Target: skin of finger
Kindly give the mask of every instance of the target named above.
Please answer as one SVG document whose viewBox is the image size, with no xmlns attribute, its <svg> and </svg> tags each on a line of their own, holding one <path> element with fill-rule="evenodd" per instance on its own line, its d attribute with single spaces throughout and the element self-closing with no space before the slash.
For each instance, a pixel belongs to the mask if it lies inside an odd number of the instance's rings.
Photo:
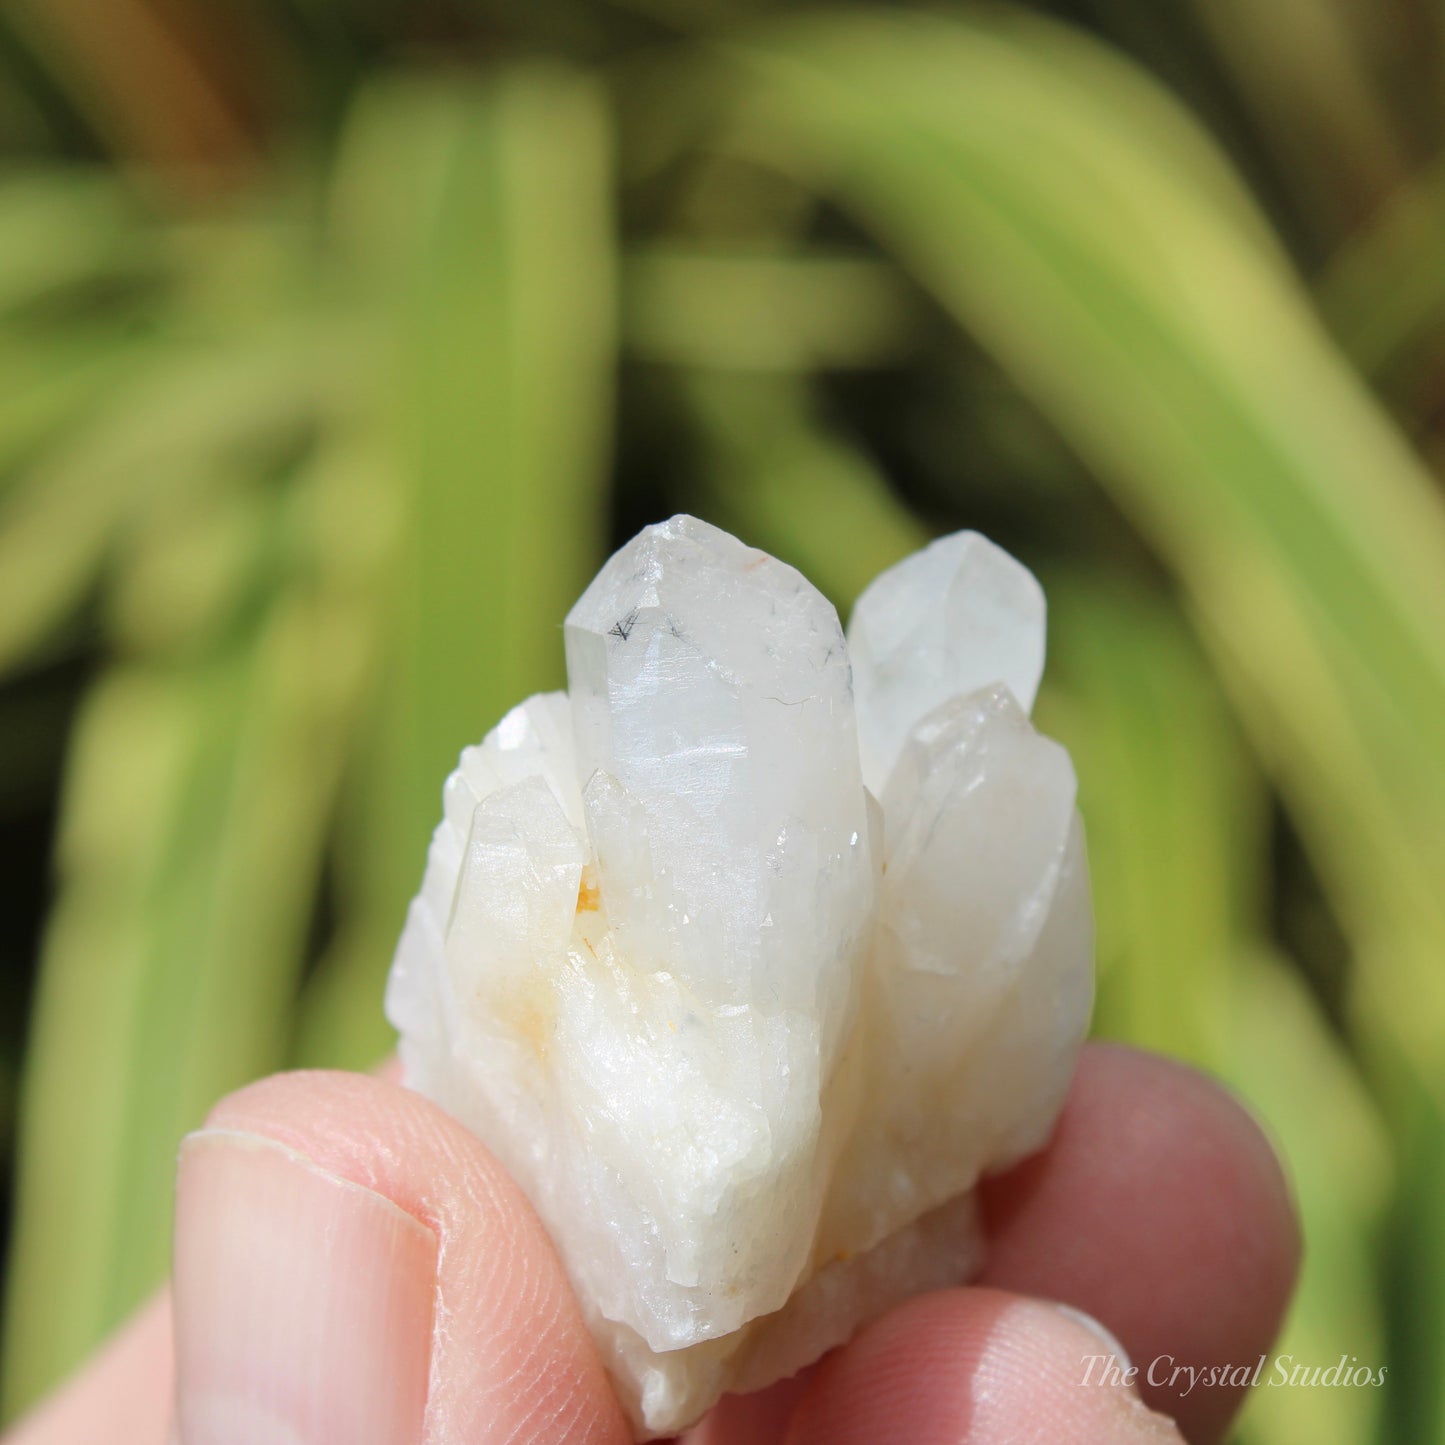
<svg viewBox="0 0 1445 1445">
<path fill-rule="evenodd" d="M 994 1290 L 967 1288 L 924 1295 L 891 1311 L 818 1365 L 793 1415 L 786 1445 L 1039 1445 L 1167 1445 L 1181 1441 L 1171 1421 L 1150 1412 L 1119 1378 L 1102 1375 L 1106 1348 L 1096 1334 L 1047 1304 Z"/>
<path fill-rule="evenodd" d="M 377 1192 L 435 1232 L 439 1240 L 437 1288 L 425 1445 L 472 1445 L 495 1440 L 514 1445 L 625 1445 L 631 1438 L 558 1259 L 539 1221 L 514 1182 L 476 1138 L 426 1099 L 384 1081 L 351 1073 L 309 1072 L 272 1076 L 229 1097 L 213 1110 L 207 1126 L 263 1135 L 303 1155 L 322 1170 Z"/>
<path fill-rule="evenodd" d="M 84 1370 L 4 1435 L 4 1445 L 73 1445 L 84 1440 L 89 1445 L 138 1445 L 138 1441 L 162 1445 L 169 1428 L 173 1390 L 172 1355 L 172 1322 L 169 1291 L 163 1291 L 147 1303 L 107 1343 Z"/>
<path fill-rule="evenodd" d="M 167 1286 L 138 1309 L 74 1375 L 3 1435 L 3 1445 L 70 1445 L 81 1439 L 95 1445 L 127 1445 L 168 1440 L 174 1400 L 173 1334 L 170 1292 Z M 372 1071 L 381 1079 L 400 1083 L 402 1072 L 399 1059 L 392 1053 Z"/>
<path fill-rule="evenodd" d="M 695 1426 L 681 1438 L 684 1445 L 773 1445 L 783 1438 L 796 1405 L 806 1390 L 813 1371 L 805 1370 L 795 1376 L 748 1395 L 727 1395 Z"/>
<path fill-rule="evenodd" d="M 1299 1233 L 1289 1192 L 1273 1150 L 1249 1114 L 1220 1086 L 1200 1073 L 1153 1055 L 1113 1045 L 1090 1044 L 1084 1050 L 1068 1102 L 1046 1152 L 986 1184 L 982 1191 L 991 1244 L 981 1283 L 1072 1304 L 1106 1323 L 1142 1367 L 1165 1353 L 1185 1367 L 1258 1356 L 1273 1340 L 1299 1264 Z M 783 1439 L 799 1389 L 792 1381 L 751 1398 L 726 1400 L 689 1436 L 687 1445 L 774 1445 Z M 1228 1387 L 1157 1389 L 1144 1382 L 1144 1398 L 1178 1418 L 1191 1440 L 1218 1440 L 1240 1402 L 1240 1391 Z"/>
<path fill-rule="evenodd" d="M 1070 1303 L 1096 1318 L 1117 1336 L 1141 1372 L 1140 1388 L 1146 1402 L 1176 1418 L 1188 1439 L 1202 1445 L 1221 1439 L 1242 1400 L 1242 1388 L 1219 1384 L 1188 1388 L 1188 1371 L 1255 1363 L 1275 1339 L 1297 1275 L 1301 1244 L 1291 1193 L 1274 1150 L 1255 1120 L 1221 1085 L 1188 1067 L 1125 1047 L 1095 1044 L 1084 1051 L 1070 1096 L 1046 1152 L 985 1186 L 983 1197 L 990 1252 L 980 1283 Z"/>
<path fill-rule="evenodd" d="M 1273 1335 L 1298 1259 L 1298 1232 L 1273 1153 L 1248 1116 L 1212 1080 L 1153 1056 L 1112 1046 L 1090 1045 L 1084 1051 L 1074 1089 L 1049 1151 L 985 1186 L 985 1205 L 993 1237 L 985 1280 L 1072 1302 L 1106 1322 L 1144 1365 L 1171 1348 L 1180 1362 L 1201 1363 L 1209 1352 L 1233 1358 Z M 147 1309 L 81 1375 L 7 1435 L 5 1445 L 45 1445 L 78 1439 L 100 1442 L 160 1439 L 171 1396 L 169 1310 L 160 1301 Z M 800 1386 L 789 1382 L 753 1397 L 726 1400 L 690 1437 L 701 1445 L 769 1445 L 781 1439 Z M 1176 1157 L 1202 1116 L 1214 1141 L 1209 1148 L 1235 1155 L 1224 1169 L 1238 1217 L 1255 1220 L 1253 1243 L 1241 1254 L 1207 1240 L 1220 1222 L 1218 1183 L 1191 1191 L 1180 1186 Z M 1155 1261 L 1155 1273 L 1191 1286 L 1201 1232 L 1218 1270 L 1203 1281 L 1208 1297 L 1219 1292 L 1241 1338 L 1230 1338 L 1183 1297 L 1117 1268 L 1108 1241 L 1123 1236 L 1125 1255 L 1137 1248 Z M 1192 1439 L 1217 1439 L 1238 1398 L 1228 1390 L 1208 1390 L 1173 1403 Z M 1145 1128 L 1132 1115 L 1141 1100 L 1148 1101 Z M 344 1136 L 347 1125 L 328 1109 L 335 1131 Z M 1087 1231 L 1103 1228 L 1105 1238 L 1097 1245 Z M 268 1114 L 285 1098 L 272 1097 Z M 1234 1230 L 1225 1210 L 1225 1234 Z"/>
</svg>

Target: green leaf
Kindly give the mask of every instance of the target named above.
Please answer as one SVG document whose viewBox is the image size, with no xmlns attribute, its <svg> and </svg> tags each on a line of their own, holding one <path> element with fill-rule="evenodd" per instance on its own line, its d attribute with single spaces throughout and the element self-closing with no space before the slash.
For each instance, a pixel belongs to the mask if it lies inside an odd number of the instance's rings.
<svg viewBox="0 0 1445 1445">
<path fill-rule="evenodd" d="M 91 691 L 80 718 L 67 772 L 59 857 L 60 892 L 47 928 L 25 1069 L 16 1215 L 7 1303 L 6 1410 L 11 1413 L 32 1401 L 71 1367 L 161 1279 L 168 1261 L 170 1202 L 177 1142 L 222 1094 L 282 1063 L 335 789 L 366 663 L 368 636 L 350 597 L 304 573 L 282 588 L 253 621 L 210 657 L 117 664 Z"/>
<path fill-rule="evenodd" d="M 1249 944 L 1236 969 L 1238 982 L 1227 1047 L 1219 1069 L 1252 1106 L 1270 1134 L 1291 1180 L 1305 1245 L 1297 1288 L 1274 1355 L 1297 1364 L 1330 1366 L 1346 1355 L 1375 1371 L 1389 1360 L 1376 1244 L 1394 1193 L 1396 1207 L 1412 1197 L 1395 1177 L 1390 1136 L 1353 1059 L 1347 1054 L 1296 971 L 1258 944 Z M 1387 1374 L 1384 1387 L 1322 1389 L 1267 1387 L 1254 1391 L 1238 1428 L 1243 1442 L 1309 1440 L 1317 1445 L 1354 1445 L 1376 1439 L 1428 1438 L 1424 1432 L 1400 1431 L 1385 1437 L 1378 1432 L 1401 1382 Z M 1262 1379 L 1275 1377 L 1272 1361 Z"/>
<path fill-rule="evenodd" d="M 205 488 L 221 463 L 296 435 L 311 423 L 321 399 L 345 388 L 355 364 L 333 331 L 299 323 L 236 339 L 226 348 L 176 346 L 150 355 L 137 374 L 128 376 L 62 445 L 47 450 L 0 501 L 0 673 L 36 648 L 93 587 L 117 529 L 138 511 Z"/>
<path fill-rule="evenodd" d="M 1378 1436 L 1382 1442 L 1439 1440 L 1445 1413 L 1445 1232 L 1441 1231 L 1439 1202 L 1445 1189 L 1445 1116 L 1433 1091 L 1403 1060 L 1391 1060 L 1391 1127 L 1400 1163 L 1400 1185 L 1383 1222 L 1380 1254 L 1387 1305 L 1386 1322 L 1391 1374 L 1382 1405 L 1385 1427 Z"/>
<path fill-rule="evenodd" d="M 1376 1367 L 1385 1360 L 1379 1284 L 1372 1248 L 1392 1184 L 1389 1140 L 1362 1078 L 1299 977 L 1264 944 L 1269 814 L 1263 783 L 1203 657 L 1171 604 L 1136 587 L 1089 578 L 1049 577 L 1050 662 L 1037 713 L 1040 724 L 1068 744 L 1076 762 L 1089 841 L 1099 948 L 1098 1032 L 1192 1061 L 1230 1083 L 1254 1109 L 1286 1163 L 1307 1241 L 1297 1293 L 1277 1352 L 1313 1364 L 1333 1364 L 1343 1352 Z M 1372 1438 L 1383 1404 L 1381 1392 L 1263 1389 L 1252 1395 L 1240 1432 L 1243 1440 L 1289 1440 L 1304 1425 L 1309 1439 L 1341 1445 Z"/>
<path fill-rule="evenodd" d="M 149 365 L 154 349 L 149 337 L 139 337 L 128 329 L 101 324 L 86 324 L 75 327 L 44 329 L 33 335 L 28 329 L 0 328 L 0 373 L 7 381 L 0 398 L 0 498 L 23 482 L 25 467 L 36 465 L 36 457 L 51 446 L 63 446 L 70 435 L 85 428 L 97 403 L 103 402 L 115 388 L 130 385 L 137 371 Z"/>
<path fill-rule="evenodd" d="M 1009 15 L 959 19 L 874 13 L 815 19 L 776 28 L 734 55 L 755 86 L 731 142 L 838 196 L 1002 363 L 1091 467 L 1174 571 L 1255 741 L 1272 765 L 1356 936 L 1406 928 L 1444 948 L 1445 802 L 1445 507 L 1424 470 L 1335 352 L 1238 187 L 1184 112 L 1122 62 L 1059 27 Z M 1360 975 L 1360 1018 L 1378 1020 L 1445 1092 L 1445 974 L 1422 963 L 1431 949 L 1397 948 L 1391 967 Z"/>
<path fill-rule="evenodd" d="M 1438 1115 L 1445 1096 L 1445 829 L 1445 506 L 1430 477 L 1335 350 L 1247 200 L 1184 112 L 1131 68 L 1063 29 L 1018 15 L 944 17 L 877 13 L 813 18 L 777 27 L 730 54 L 754 87 L 723 142 L 839 198 L 993 355 L 1090 467 L 1169 569 L 1253 745 L 1278 785 L 1356 950 L 1350 1017 L 1377 1090 L 1392 1067 L 1407 1069 Z M 1421 1439 L 1440 1433 L 1440 1395 L 1423 1369 L 1394 1383 L 1394 1405 Z M 1390 1343 L 1403 1357 L 1434 1358 L 1418 1311 Z M 1436 1218 L 1425 1258 L 1444 1257 Z"/>
<path fill-rule="evenodd" d="M 1331 1364 L 1348 1353 L 1376 1368 L 1386 1357 L 1373 1243 L 1392 1186 L 1389 1139 L 1361 1075 L 1299 977 L 1264 945 L 1269 810 L 1263 784 L 1197 645 L 1168 602 L 1135 588 L 1091 578 L 1049 577 L 1049 669 L 1037 716 L 1074 754 L 1088 838 L 1100 961 L 1096 1032 L 1192 1061 L 1230 1084 L 1250 1103 L 1286 1164 L 1308 1246 L 1278 1353 L 1306 1363 Z M 1289 1441 L 1306 1421 L 1310 1439 L 1344 1445 L 1373 1438 L 1383 1403 L 1378 1390 L 1350 1390 L 1346 1400 L 1307 1390 L 1263 1389 L 1251 1395 L 1240 1431 L 1242 1441 Z"/>
<path fill-rule="evenodd" d="M 0 323 L 18 309 L 49 300 L 66 291 L 105 280 L 126 279 L 155 269 L 156 258 L 140 236 L 140 210 L 111 173 L 77 167 L 10 174 L 0 178 Z"/>
<path fill-rule="evenodd" d="M 602 551 L 615 332 L 608 120 L 599 91 L 584 77 L 556 68 L 516 66 L 470 82 L 393 84 L 367 96 L 353 121 L 340 166 L 337 205 L 341 245 L 355 256 L 361 285 L 378 288 L 389 326 L 388 362 L 379 381 L 379 442 L 392 462 L 403 517 L 398 571 L 386 601 L 388 658 L 379 714 L 355 774 L 359 844 L 343 853 L 341 883 L 346 923 L 308 998 L 302 1057 L 357 1065 L 372 1060 L 391 1038 L 379 1012 L 384 975 L 440 809 L 440 787 L 463 745 L 477 741 L 515 702 L 563 681 L 560 621 L 595 570 Z"/>
<path fill-rule="evenodd" d="M 1217 685 L 1176 610 L 1141 588 L 1077 577 L 1045 575 L 1049 607 L 1049 665 L 1037 712 L 1039 725 L 1069 746 L 1079 775 L 1080 805 L 1087 826 L 1098 933 L 1099 994 L 1094 1027 L 1105 1036 L 1122 1038 L 1210 1068 L 1220 1068 L 1233 1020 L 1239 937 L 1255 925 L 1265 858 L 1263 789 Z"/>
<path fill-rule="evenodd" d="M 914 303 L 892 270 L 859 255 L 785 252 L 727 253 L 660 244 L 630 254 L 623 274 L 625 340 L 639 358 L 685 366 L 761 371 L 878 366 L 906 352 Z"/>
</svg>

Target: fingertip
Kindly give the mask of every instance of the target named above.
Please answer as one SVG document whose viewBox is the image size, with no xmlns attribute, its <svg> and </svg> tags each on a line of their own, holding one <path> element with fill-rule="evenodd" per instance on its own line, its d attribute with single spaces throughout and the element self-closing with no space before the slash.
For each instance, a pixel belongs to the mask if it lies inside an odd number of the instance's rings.
<svg viewBox="0 0 1445 1445">
<path fill-rule="evenodd" d="M 193 1445 L 241 1445 L 246 1442 L 347 1440 L 354 1445 L 410 1445 L 421 1440 L 427 1397 L 438 1249 L 437 1236 L 386 1196 L 321 1168 L 306 1156 L 260 1133 L 211 1127 L 187 1137 L 178 1170 L 175 1263 L 179 1427 Z"/>
<path fill-rule="evenodd" d="M 893 1440 L 918 1445 L 1015 1445 L 1066 1440 L 1079 1445 L 1161 1445 L 1181 1439 L 1172 1423 L 1146 1409 L 1119 1369 L 1107 1370 L 1101 1364 L 1110 1352 L 1099 1336 L 1077 1319 L 1045 1303 L 990 1289 L 967 1288 L 922 1296 L 890 1312 L 820 1364 L 793 1416 L 787 1445 L 876 1445 Z"/>
<path fill-rule="evenodd" d="M 1102 1320 L 1140 1362 L 1166 1356 L 1202 1368 L 1252 1362 L 1271 1347 L 1294 1287 L 1302 1243 L 1292 1193 L 1278 1156 L 1254 1116 L 1216 1080 L 1188 1066 L 1123 1046 L 1094 1044 L 1085 1049 L 1073 1088 L 1047 1151 L 986 1185 L 982 1193 L 990 1250 L 982 1282 L 1067 1301 Z M 1240 1402 L 1237 1387 L 1190 1392 L 1144 1382 L 1144 1398 L 1177 1415 L 1191 1439 L 1212 1440 L 1221 1434 Z"/>
<path fill-rule="evenodd" d="M 723 1396 L 704 1418 L 681 1437 L 681 1445 L 737 1445 L 740 1441 L 752 1445 L 776 1445 L 784 1439 L 796 1405 L 805 1392 L 813 1371 L 810 1367 L 796 1375 L 783 1379 L 761 1390 L 743 1395 L 731 1394 Z"/>
<path fill-rule="evenodd" d="M 262 1405 L 302 1439 L 373 1439 L 328 1429 L 330 1404 L 305 1397 L 311 1387 L 364 1395 L 355 1358 L 348 1369 L 340 1356 L 360 1349 L 423 1362 L 425 1435 L 615 1445 L 631 1438 L 550 1240 L 517 1186 L 477 1139 L 429 1101 L 390 1082 L 361 1075 L 321 1071 L 272 1076 L 223 1099 L 183 1156 L 178 1197 L 175 1289 L 179 1314 L 200 1337 L 220 1342 L 179 1357 L 183 1436 L 193 1445 L 184 1402 L 209 1394 L 216 1378 L 252 1401 L 259 1380 L 272 1395 Z M 320 1378 L 291 1380 L 261 1334 L 267 1317 L 364 1336 L 342 1351 L 310 1358 Z M 400 1421 L 377 1441 L 420 1442 L 420 1426 L 407 1424 L 404 1379 L 378 1383 L 385 1408 L 364 1412 L 367 1419 Z M 233 1290 L 217 1291 L 210 1261 L 236 1259 Z M 222 1293 L 246 1295 L 247 1310 L 225 1309 Z M 226 1412 L 196 1406 L 192 1415 L 214 1421 Z M 423 1275 L 427 1292 L 424 1322 L 416 1288 Z"/>
</svg>

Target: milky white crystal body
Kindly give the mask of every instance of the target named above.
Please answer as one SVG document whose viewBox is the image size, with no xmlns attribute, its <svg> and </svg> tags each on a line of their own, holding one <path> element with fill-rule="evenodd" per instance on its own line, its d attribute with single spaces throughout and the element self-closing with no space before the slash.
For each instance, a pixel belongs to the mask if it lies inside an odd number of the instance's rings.
<svg viewBox="0 0 1445 1445">
<path fill-rule="evenodd" d="M 386 999 L 409 1081 L 471 1127 L 514 1173 L 549 1227 L 639 1437 L 681 1430 L 727 1390 L 755 1389 L 800 1368 L 902 1297 L 965 1279 L 982 1259 L 971 1192 L 980 1174 L 1012 1163 L 1043 1144 L 1066 1089 L 1092 1000 L 1092 927 L 1084 846 L 1069 756 L 1027 720 L 1044 661 L 1044 597 L 1029 572 L 976 533 L 944 538 L 881 575 L 858 602 L 846 639 L 831 605 L 796 571 L 701 521 L 684 516 L 645 531 L 606 564 L 565 622 L 569 691 L 528 699 L 459 760 L 394 964 Z"/>
</svg>

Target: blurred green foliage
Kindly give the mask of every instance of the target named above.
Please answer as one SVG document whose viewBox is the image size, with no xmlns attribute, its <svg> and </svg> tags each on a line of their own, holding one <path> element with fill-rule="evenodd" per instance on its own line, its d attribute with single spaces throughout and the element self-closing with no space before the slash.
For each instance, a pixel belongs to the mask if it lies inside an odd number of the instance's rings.
<svg viewBox="0 0 1445 1445">
<path fill-rule="evenodd" d="M 17 1118 L 3 1391 L 13 1413 L 71 1368 L 164 1274 L 174 1146 L 223 1091 L 288 1062 L 365 1066 L 387 1049 L 380 987 L 450 762 L 519 697 L 560 681 L 559 619 L 612 543 L 670 510 L 697 510 L 799 565 L 845 607 L 872 575 L 937 531 L 970 524 L 993 534 L 1041 573 L 1051 600 L 1050 666 L 1040 717 L 1076 754 L 1096 876 L 1102 1033 L 1173 1052 L 1219 1073 L 1265 1118 L 1291 1164 L 1310 1248 L 1282 1350 L 1321 1364 L 1347 1354 L 1390 1369 L 1384 1390 L 1258 1391 L 1239 1432 L 1246 1441 L 1445 1440 L 1445 663 L 1445 14 L 1425 0 L 1313 0 L 852 8 L 848 12 L 675 0 L 508 5 L 321 0 L 190 8 L 180 0 L 25 0 L 0 22 L 0 826 L 28 895 L 8 902 L 2 1105 Z M 58 808 L 44 920 L 34 862 Z"/>
</svg>

